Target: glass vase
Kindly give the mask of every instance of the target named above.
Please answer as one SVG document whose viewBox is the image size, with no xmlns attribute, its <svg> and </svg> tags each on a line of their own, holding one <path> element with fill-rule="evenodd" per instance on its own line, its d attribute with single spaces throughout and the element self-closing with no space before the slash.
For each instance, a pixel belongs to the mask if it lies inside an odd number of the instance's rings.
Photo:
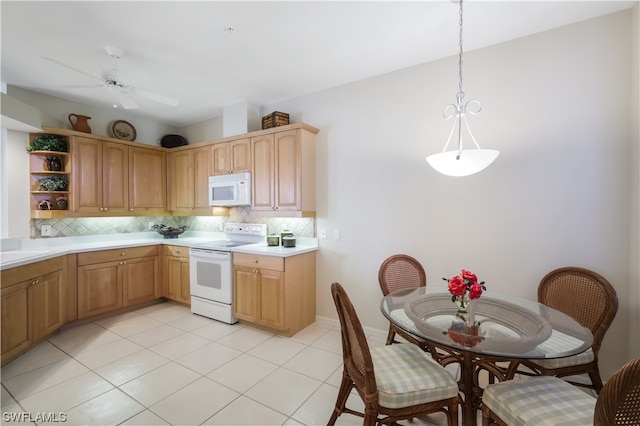
<svg viewBox="0 0 640 426">
<path fill-rule="evenodd" d="M 466 294 L 462 296 L 457 296 L 455 299 L 455 304 L 456 304 L 458 308 L 457 313 L 460 314 L 466 314 L 468 311 L 469 304 L 470 300 L 468 295 Z"/>
</svg>

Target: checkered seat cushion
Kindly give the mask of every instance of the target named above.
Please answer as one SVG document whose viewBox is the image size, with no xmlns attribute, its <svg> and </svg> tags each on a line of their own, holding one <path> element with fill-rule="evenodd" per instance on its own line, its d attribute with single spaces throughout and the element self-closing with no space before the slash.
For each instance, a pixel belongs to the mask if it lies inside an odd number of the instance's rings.
<svg viewBox="0 0 640 426">
<path fill-rule="evenodd" d="M 559 378 L 548 376 L 541 376 L 528 379 L 508 381 L 487 386 L 482 397 L 482 403 L 509 425 L 518 426 L 562 425 L 570 426 L 593 425 L 593 420 L 596 398 Z"/>
<path fill-rule="evenodd" d="M 413 344 L 398 344 L 372 348 L 370 350 L 379 397 L 378 402 L 380 406 L 391 408 L 401 408 L 456 397 L 458 393 L 458 386 L 452 375 L 440 365 L 429 355 Z"/>
<path fill-rule="evenodd" d="M 554 369 L 571 366 L 578 365 L 588 364 L 594 360 L 594 354 L 591 348 L 586 351 L 576 355 L 566 357 L 558 358 L 544 359 L 540 359 L 530 360 L 535 364 L 537 364 L 545 368 L 550 369 Z"/>
</svg>

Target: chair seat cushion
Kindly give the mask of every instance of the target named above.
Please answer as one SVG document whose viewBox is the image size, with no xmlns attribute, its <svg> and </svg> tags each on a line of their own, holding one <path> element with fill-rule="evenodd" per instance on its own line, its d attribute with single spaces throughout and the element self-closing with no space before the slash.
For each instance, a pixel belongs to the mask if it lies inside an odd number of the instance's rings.
<svg viewBox="0 0 640 426">
<path fill-rule="evenodd" d="M 589 426 L 593 425 L 593 415 L 597 399 L 559 378 L 548 376 L 540 376 L 535 378 L 508 381 L 487 386 L 482 397 L 482 403 L 502 419 L 506 424 L 516 426 L 565 425 L 577 426 L 582 425 Z"/>
<path fill-rule="evenodd" d="M 591 348 L 586 351 L 579 354 L 567 357 L 560 358 L 544 359 L 539 359 L 531 360 L 531 362 L 547 369 L 555 369 L 565 367 L 580 365 L 591 363 L 594 359 L 594 355 Z"/>
<path fill-rule="evenodd" d="M 440 365 L 430 356 L 413 344 L 395 344 L 370 349 L 379 396 L 378 401 L 380 406 L 388 408 L 399 408 L 451 398 L 458 396 L 458 386 L 451 374 Z"/>
</svg>

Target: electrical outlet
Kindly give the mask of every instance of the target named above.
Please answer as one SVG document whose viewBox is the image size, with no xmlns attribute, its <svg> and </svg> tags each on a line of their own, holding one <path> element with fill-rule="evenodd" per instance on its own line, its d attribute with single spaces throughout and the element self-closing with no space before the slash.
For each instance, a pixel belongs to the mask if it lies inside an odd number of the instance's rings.
<svg viewBox="0 0 640 426">
<path fill-rule="evenodd" d="M 41 236 L 52 236 L 52 229 L 51 225 L 42 225 L 41 228 Z"/>
<path fill-rule="evenodd" d="M 326 239 L 327 237 L 327 230 L 325 229 L 321 229 L 320 232 L 319 237 L 322 239 Z"/>
<path fill-rule="evenodd" d="M 154 222 L 148 222 L 148 229 L 151 230 L 152 230 L 153 226 L 154 226 Z"/>
</svg>

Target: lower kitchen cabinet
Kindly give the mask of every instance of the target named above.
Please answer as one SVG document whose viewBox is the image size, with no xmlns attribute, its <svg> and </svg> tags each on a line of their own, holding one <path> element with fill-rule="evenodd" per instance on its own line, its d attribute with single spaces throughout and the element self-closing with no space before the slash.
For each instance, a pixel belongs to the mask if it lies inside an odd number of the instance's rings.
<svg viewBox="0 0 640 426">
<path fill-rule="evenodd" d="M 233 303 L 234 315 L 239 319 L 290 337 L 315 321 L 316 293 L 315 271 L 316 267 L 315 251 L 288 257 L 234 253 L 233 257 L 234 269 L 234 284 Z"/>
<path fill-rule="evenodd" d="M 64 277 L 65 272 L 64 263 L 64 256 L 2 271 L 1 278 L 2 288 L 0 292 L 1 318 L 1 329 L 2 333 L 1 342 L 2 366 L 10 361 L 61 327 L 63 323 Z"/>
<path fill-rule="evenodd" d="M 84 318 L 116 310 L 123 307 L 154 300 L 159 297 L 159 246 L 138 247 L 79 253 L 77 259 L 78 313 L 78 319 Z"/>
<path fill-rule="evenodd" d="M 190 294 L 189 265 L 189 247 L 166 245 L 164 247 L 164 289 L 163 294 L 166 298 L 183 303 L 190 304 Z"/>
</svg>

